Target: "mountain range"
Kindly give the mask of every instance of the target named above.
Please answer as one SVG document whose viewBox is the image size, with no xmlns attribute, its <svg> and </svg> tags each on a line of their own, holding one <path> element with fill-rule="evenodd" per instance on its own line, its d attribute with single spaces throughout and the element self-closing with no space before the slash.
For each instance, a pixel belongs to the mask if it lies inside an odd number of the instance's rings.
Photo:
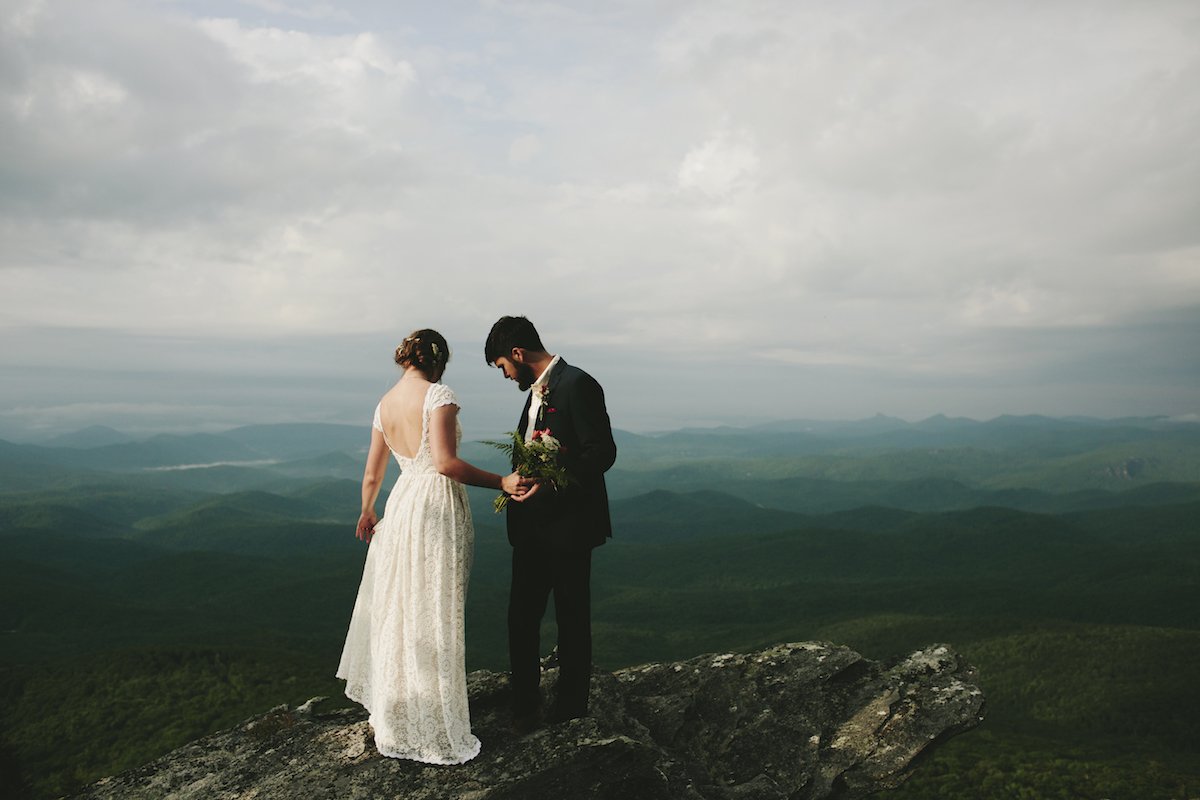
<svg viewBox="0 0 1200 800">
<path fill-rule="evenodd" d="M 1200 426 L 1160 419 L 1104 420 L 1004 417 L 986 422 L 940 418 L 914 423 L 879 417 L 854 423 L 787 422 L 768 427 L 618 434 L 618 462 L 608 475 L 615 535 L 595 556 L 593 606 L 597 662 L 604 669 L 690 658 L 705 652 L 748 651 L 786 641 L 827 640 L 888 661 L 934 641 L 950 641 L 976 666 L 992 709 L 984 726 L 941 750 L 895 797 L 1107 796 L 1167 799 L 1200 779 L 1198 691 L 1193 676 L 1200 636 Z M 0 786 L 5 796 L 56 797 L 279 704 L 341 694 L 332 677 L 366 549 L 353 536 L 366 437 L 358 426 L 249 426 L 219 434 L 131 436 L 99 428 L 41 444 L 0 442 Z M 469 668 L 503 669 L 509 548 L 489 490 L 470 489 L 477 541 L 467 611 Z M 479 442 L 463 442 L 463 456 L 497 472 L 505 467 L 501 453 Z"/>
</svg>

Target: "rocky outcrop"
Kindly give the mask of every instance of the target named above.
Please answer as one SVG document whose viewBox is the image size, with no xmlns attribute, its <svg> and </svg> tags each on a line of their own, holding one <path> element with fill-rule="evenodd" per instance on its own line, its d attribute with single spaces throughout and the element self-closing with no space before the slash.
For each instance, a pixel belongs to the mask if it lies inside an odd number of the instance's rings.
<svg viewBox="0 0 1200 800">
<path fill-rule="evenodd" d="M 559 800 L 571 798 L 730 800 L 856 798 L 902 783 L 916 759 L 941 740 L 974 727 L 982 718 L 984 699 L 971 670 L 948 646 L 930 646 L 889 667 L 867 660 L 848 648 L 822 643 L 781 644 L 752 654 L 707 655 L 676 663 L 646 665 L 594 676 L 591 717 L 545 727 L 521 738 L 509 732 L 507 677 L 489 672 L 472 673 L 469 680 L 473 727 L 483 744 L 482 754 L 464 766 L 440 767 L 384 758 L 376 752 L 365 713 L 358 708 L 322 712 L 316 700 L 293 710 L 281 707 L 231 730 L 205 737 L 141 768 L 93 784 L 79 798 L 253 798 L 257 800 L 401 798 L 408 800 Z M 556 670 L 547 670 L 545 683 L 552 685 Z"/>
</svg>

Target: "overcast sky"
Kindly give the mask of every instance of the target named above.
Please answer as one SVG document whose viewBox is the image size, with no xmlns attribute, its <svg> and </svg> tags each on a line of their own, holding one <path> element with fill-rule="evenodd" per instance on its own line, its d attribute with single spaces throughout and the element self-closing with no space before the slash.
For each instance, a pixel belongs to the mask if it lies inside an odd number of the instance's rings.
<svg viewBox="0 0 1200 800">
<path fill-rule="evenodd" d="M 23 438 L 102 422 L 128 431 L 211 430 L 264 421 L 368 422 L 377 397 L 396 377 L 390 351 L 414 327 L 440 328 L 456 351 L 445 380 L 458 391 L 468 431 L 505 430 L 515 423 L 522 397 L 482 360 L 482 342 L 497 316 L 526 313 L 552 350 L 593 373 L 606 388 L 615 426 L 637 431 L 806 417 L 848 419 L 883 413 L 916 419 L 939 413 L 985 419 L 1004 413 L 1196 416 L 1200 406 L 1200 5 L 1192 0 L 776 2 L 315 2 L 311 0 L 0 0 L 0 377 L 0 437 Z"/>
</svg>

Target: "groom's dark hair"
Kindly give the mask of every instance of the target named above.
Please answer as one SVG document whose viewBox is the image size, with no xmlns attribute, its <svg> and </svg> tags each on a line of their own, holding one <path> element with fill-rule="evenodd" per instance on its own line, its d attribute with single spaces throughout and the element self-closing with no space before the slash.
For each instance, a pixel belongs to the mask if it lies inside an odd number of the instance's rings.
<svg viewBox="0 0 1200 800">
<path fill-rule="evenodd" d="M 514 347 L 535 351 L 546 351 L 535 327 L 526 317 L 505 316 L 499 319 L 492 327 L 485 344 L 485 360 L 490 366 L 500 357 L 508 357 Z"/>
</svg>

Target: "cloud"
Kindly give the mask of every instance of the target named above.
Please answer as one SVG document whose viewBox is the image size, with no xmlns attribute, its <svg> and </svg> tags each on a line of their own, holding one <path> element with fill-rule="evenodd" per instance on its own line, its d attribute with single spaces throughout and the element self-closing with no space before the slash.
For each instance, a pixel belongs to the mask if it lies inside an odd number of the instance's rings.
<svg viewBox="0 0 1200 800">
<path fill-rule="evenodd" d="M 0 323 L 12 330 L 83 327 L 112 335 L 193 336 L 221 353 L 230 342 L 392 334 L 430 323 L 475 341 L 500 313 L 529 313 L 554 338 L 591 353 L 619 349 L 663 366 L 665 376 L 710 360 L 843 376 L 908 371 L 915 376 L 1008 374 L 1033 352 L 1070 341 L 1079 362 L 1102 363 L 1108 334 L 1200 304 L 1200 94 L 1200 13 L 1187 3 L 813 3 L 521 3 L 400 10 L 363 3 L 256 2 L 224 5 L 216 18 L 202 4 L 129 2 L 10 3 L 0 21 Z"/>
<path fill-rule="evenodd" d="M 541 140 L 534 134 L 525 134 L 514 139 L 509 148 L 509 161 L 513 164 L 524 164 L 534 159 L 542 150 Z"/>
<path fill-rule="evenodd" d="M 311 20 L 331 20 L 350 21 L 354 18 L 338 5 L 324 2 L 292 3 L 287 3 L 280 0 L 240 0 L 240 2 L 249 7 L 263 10 L 271 13 Z"/>
<path fill-rule="evenodd" d="M 721 130 L 702 145 L 688 152 L 679 170 L 679 183 L 682 188 L 698 190 L 708 196 L 717 198 L 727 196 L 741 187 L 750 188 L 759 166 L 759 160 L 749 136 L 743 132 L 733 133 Z"/>
</svg>

